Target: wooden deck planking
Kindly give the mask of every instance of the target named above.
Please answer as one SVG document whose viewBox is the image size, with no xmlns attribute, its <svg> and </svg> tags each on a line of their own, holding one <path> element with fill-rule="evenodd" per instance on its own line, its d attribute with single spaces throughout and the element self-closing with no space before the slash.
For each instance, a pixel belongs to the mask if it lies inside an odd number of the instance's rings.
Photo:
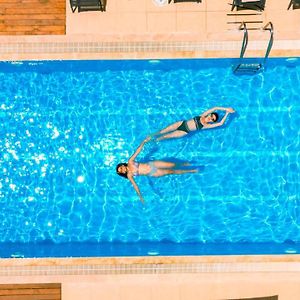
<svg viewBox="0 0 300 300">
<path fill-rule="evenodd" d="M 0 35 L 64 35 L 66 32 L 66 2 L 62 0 L 0 0 Z"/>
<path fill-rule="evenodd" d="M 55 284 L 49 283 L 51 284 L 0 284 L 0 299 L 13 300 L 61 300 L 61 284 Z"/>
</svg>

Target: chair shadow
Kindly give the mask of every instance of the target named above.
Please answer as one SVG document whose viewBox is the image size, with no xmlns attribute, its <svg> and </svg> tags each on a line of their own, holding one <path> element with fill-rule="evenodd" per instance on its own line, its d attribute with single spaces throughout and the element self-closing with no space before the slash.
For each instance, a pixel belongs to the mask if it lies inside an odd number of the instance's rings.
<svg viewBox="0 0 300 300">
<path fill-rule="evenodd" d="M 203 1 L 201 0 L 173 0 L 174 4 L 175 3 L 186 2 L 195 2 L 200 3 Z M 169 0 L 168 2 L 169 4 L 173 1 L 172 0 Z"/>
<path fill-rule="evenodd" d="M 291 0 L 289 4 L 288 8 L 289 10 L 292 6 L 293 11 L 295 9 L 299 9 L 300 7 L 300 0 Z"/>
<path fill-rule="evenodd" d="M 102 8 L 103 11 L 106 11 L 107 0 L 101 0 Z"/>
<path fill-rule="evenodd" d="M 241 0 L 234 0 L 232 1 L 237 4 L 235 6 L 238 12 L 239 11 L 248 10 L 263 11 L 265 9 L 266 1 L 267 0 L 262 0 L 254 2 L 248 2 L 241 3 Z"/>
</svg>

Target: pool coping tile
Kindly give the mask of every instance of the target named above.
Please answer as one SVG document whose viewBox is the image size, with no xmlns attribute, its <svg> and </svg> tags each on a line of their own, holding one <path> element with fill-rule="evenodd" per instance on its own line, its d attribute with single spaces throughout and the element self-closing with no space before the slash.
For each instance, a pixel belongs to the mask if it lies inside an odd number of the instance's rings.
<svg viewBox="0 0 300 300">
<path fill-rule="evenodd" d="M 140 58 L 207 58 L 234 57 L 239 57 L 241 41 L 204 41 L 200 42 L 186 41 L 133 41 L 129 42 L 125 41 L 96 41 L 91 39 L 90 41 L 77 41 L 76 39 L 71 41 L 58 41 L 46 40 L 42 43 L 32 38 L 28 41 L 21 41 L 17 42 L 7 40 L 0 43 L 0 59 L 9 61 L 18 60 L 41 60 L 48 59 L 52 60 L 75 59 L 109 59 Z M 293 56 L 300 56 L 300 40 L 282 40 L 274 42 L 273 48 L 269 57 L 275 57 L 282 56 L 286 57 Z M 266 41 L 256 40 L 251 43 L 248 48 L 247 56 L 252 57 L 264 56 L 266 47 Z"/>
<path fill-rule="evenodd" d="M 113 274 L 160 274 L 183 273 L 222 273 L 259 272 L 272 272 L 276 273 L 287 272 L 300 272 L 300 255 L 244 255 L 242 256 L 194 256 L 188 257 L 184 256 L 148 257 L 111 257 L 101 258 L 97 257 L 89 258 L 44 258 L 0 259 L 0 276 L 23 276 L 44 275 L 48 276 L 53 275 L 90 275 Z"/>
</svg>

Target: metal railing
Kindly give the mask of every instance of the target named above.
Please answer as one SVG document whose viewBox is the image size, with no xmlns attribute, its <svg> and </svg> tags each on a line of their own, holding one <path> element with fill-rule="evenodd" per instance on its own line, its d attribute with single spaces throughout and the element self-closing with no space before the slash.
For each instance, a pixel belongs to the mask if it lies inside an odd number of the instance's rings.
<svg viewBox="0 0 300 300">
<path fill-rule="evenodd" d="M 264 64 L 265 62 L 268 57 L 272 47 L 273 43 L 273 26 L 272 22 L 269 22 L 261 29 L 265 30 L 269 30 L 270 32 L 270 37 L 266 53 L 264 59 Z"/>
<path fill-rule="evenodd" d="M 246 25 L 245 21 L 244 23 L 243 21 L 239 27 L 239 30 L 243 30 L 244 32 L 243 42 L 242 45 L 240 55 L 240 59 L 242 59 L 246 50 L 248 43 L 248 31 Z"/>
<path fill-rule="evenodd" d="M 264 31 L 267 30 L 270 32 L 270 37 L 267 49 L 264 57 L 262 62 L 260 63 L 242 63 L 243 60 L 244 62 L 244 55 L 247 48 L 248 42 L 248 30 L 246 24 L 246 22 L 242 22 L 239 27 L 239 30 L 243 30 L 244 34 L 243 36 L 243 40 L 240 53 L 239 62 L 235 67 L 233 70 L 234 73 L 238 72 L 243 73 L 247 72 L 253 74 L 263 69 L 270 52 L 272 48 L 273 42 L 273 24 L 269 21 L 264 27 L 260 28 L 260 29 Z"/>
</svg>

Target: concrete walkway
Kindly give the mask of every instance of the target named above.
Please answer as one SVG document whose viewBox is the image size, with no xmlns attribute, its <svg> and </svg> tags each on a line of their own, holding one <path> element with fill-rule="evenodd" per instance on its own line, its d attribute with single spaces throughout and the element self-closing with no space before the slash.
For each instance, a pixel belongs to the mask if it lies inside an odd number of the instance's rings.
<svg viewBox="0 0 300 300">
<path fill-rule="evenodd" d="M 252 22 L 256 23 L 248 23 L 248 27 L 260 28 L 268 22 L 272 22 L 274 26 L 274 45 L 270 56 L 300 56 L 300 9 L 294 9 L 287 10 L 290 0 L 266 0 L 265 10 L 261 13 L 247 10 L 241 11 L 231 11 L 230 0 L 205 0 L 201 3 L 188 2 L 184 3 L 173 3 L 163 6 L 158 6 L 154 0 L 108 0 L 105 12 L 92 12 L 72 13 L 68 0 L 66 0 L 66 35 L 44 36 L 0 36 L 0 47 L 1 59 L 13 60 L 22 59 L 95 59 L 118 58 L 209 57 L 238 57 L 241 45 L 243 34 L 238 28 L 241 21 Z M 247 56 L 260 56 L 265 54 L 270 32 L 261 30 L 250 30 Z"/>
</svg>

